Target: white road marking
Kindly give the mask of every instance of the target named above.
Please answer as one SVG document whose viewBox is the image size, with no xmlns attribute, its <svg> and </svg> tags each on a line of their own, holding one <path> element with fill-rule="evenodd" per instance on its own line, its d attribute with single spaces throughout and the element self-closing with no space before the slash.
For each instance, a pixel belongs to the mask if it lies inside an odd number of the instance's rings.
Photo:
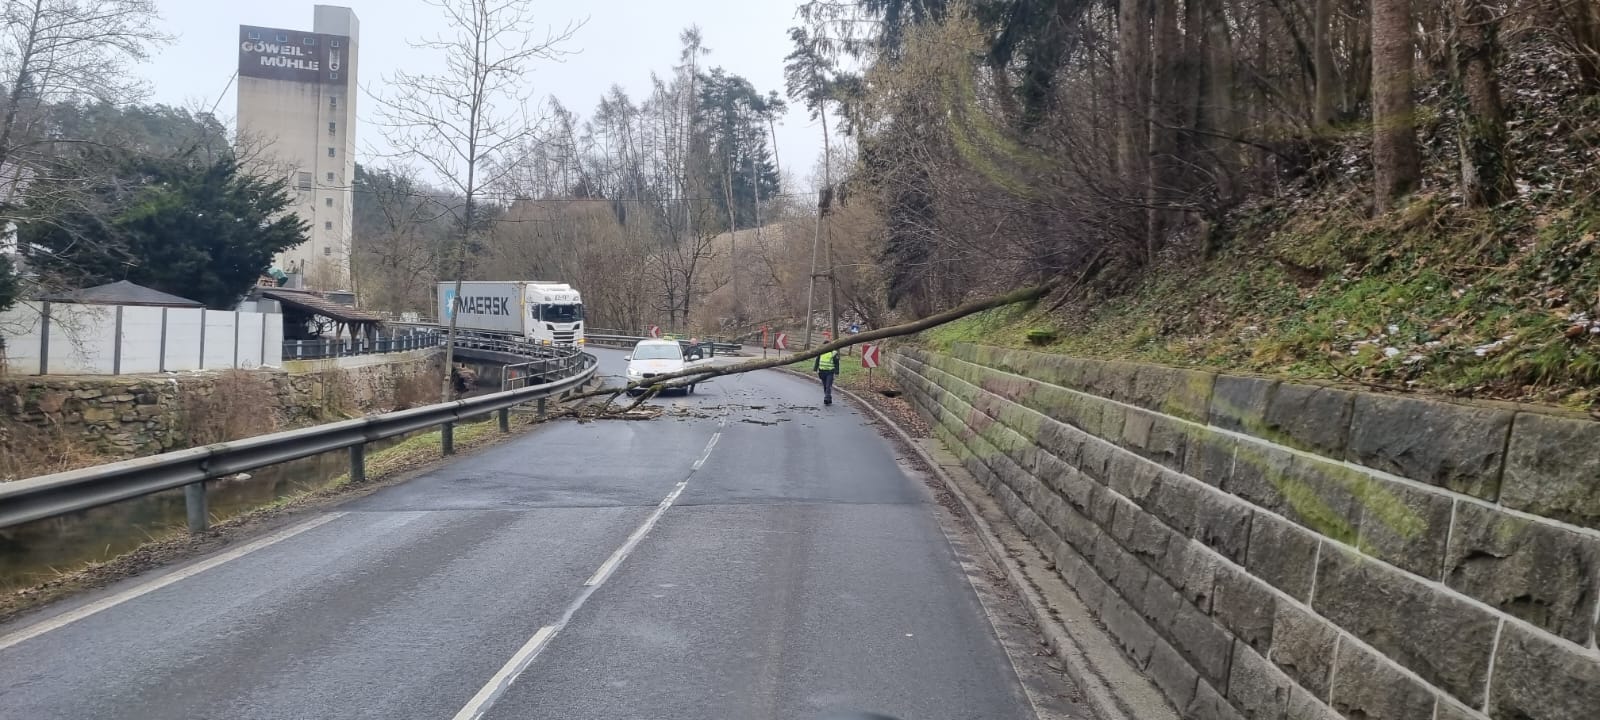
<svg viewBox="0 0 1600 720">
<path fill-rule="evenodd" d="M 489 705 L 512 684 L 515 680 L 538 655 L 557 631 L 557 626 L 545 626 L 540 628 L 455 716 L 453 720 L 475 720 L 481 717 Z"/>
<path fill-rule="evenodd" d="M 583 585 L 593 587 L 605 582 L 618 566 L 626 559 L 686 488 L 687 480 L 677 484 L 672 492 L 667 495 L 658 505 L 656 509 L 600 567 Z"/>
<path fill-rule="evenodd" d="M 687 488 L 689 477 L 674 485 L 674 489 L 658 503 L 656 508 L 610 556 L 583 585 L 583 589 L 568 607 L 556 623 L 541 627 L 489 680 L 455 716 L 452 720 L 480 720 L 505 691 L 511 687 L 542 651 L 569 623 L 575 614 L 631 554 Z M 711 436 L 702 454 L 694 464 L 689 474 L 690 479 L 703 465 L 723 434 L 720 430 Z M 719 427 L 725 427 L 726 417 L 719 419 Z"/>
<path fill-rule="evenodd" d="M 709 457 L 712 451 L 722 435 L 721 430 L 712 435 L 702 455 L 696 461 L 693 465 L 692 470 L 696 471 L 700 470 Z"/>
<path fill-rule="evenodd" d="M 166 575 L 38 623 L 5 636 L 0 636 L 0 651 L 60 628 L 131 600 L 138 598 L 318 527 L 344 516 L 345 512 L 333 512 L 282 530 Z"/>
</svg>

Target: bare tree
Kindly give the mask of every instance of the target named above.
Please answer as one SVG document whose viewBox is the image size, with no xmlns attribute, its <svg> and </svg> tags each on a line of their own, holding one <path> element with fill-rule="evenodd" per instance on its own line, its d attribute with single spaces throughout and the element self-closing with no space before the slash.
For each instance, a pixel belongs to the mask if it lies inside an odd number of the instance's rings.
<svg viewBox="0 0 1600 720">
<path fill-rule="evenodd" d="M 39 118 L 38 111 L 44 103 L 88 99 L 116 104 L 135 98 L 144 84 L 128 73 L 128 65 L 146 59 L 150 50 L 171 41 L 154 27 L 158 16 L 155 0 L 13 0 L 6 2 L 0 20 L 0 83 L 4 83 L 7 102 L 0 124 L 0 166 L 15 166 L 31 144 L 48 140 L 33 133 L 32 122 Z"/>
<path fill-rule="evenodd" d="M 413 47 L 442 55 L 445 70 L 433 74 L 398 71 L 384 82 L 390 93 L 377 95 L 385 137 L 405 159 L 420 163 L 463 200 L 456 217 L 458 228 L 453 263 L 455 294 L 459 294 L 485 188 L 495 187 L 517 166 L 505 157 L 537 137 L 537 125 L 526 111 L 531 94 L 524 83 L 536 61 L 558 59 L 567 53 L 561 46 L 573 36 L 582 23 L 571 22 L 559 30 L 536 21 L 530 0 L 429 0 L 443 15 L 445 30 L 432 39 L 413 42 Z M 457 323 L 456 313 L 449 313 L 443 392 L 448 396 Z"/>
<path fill-rule="evenodd" d="M 1458 137 L 1460 150 L 1462 195 L 1472 204 L 1478 206 L 1495 205 L 1516 194 L 1504 108 L 1501 98 L 1497 70 L 1501 51 L 1499 36 L 1500 17 L 1486 0 L 1451 0 L 1450 7 L 1452 73 L 1457 105 L 1461 113 L 1461 125 Z"/>
<path fill-rule="evenodd" d="M 1375 203 L 1380 212 L 1389 209 L 1393 201 L 1411 192 L 1421 180 L 1421 158 L 1416 140 L 1413 91 L 1413 69 L 1415 46 L 1412 37 L 1411 0 L 1372 0 L 1373 100 Z"/>
</svg>

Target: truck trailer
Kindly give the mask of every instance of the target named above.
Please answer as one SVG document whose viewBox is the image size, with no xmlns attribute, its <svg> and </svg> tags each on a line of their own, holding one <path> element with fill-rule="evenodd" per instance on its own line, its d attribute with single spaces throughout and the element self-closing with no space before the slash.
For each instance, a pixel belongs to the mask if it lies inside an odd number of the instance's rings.
<svg viewBox="0 0 1600 720">
<path fill-rule="evenodd" d="M 437 294 L 441 324 L 448 324 L 454 314 L 457 329 L 520 336 L 533 343 L 553 346 L 580 347 L 585 344 L 583 329 L 584 311 L 580 293 L 568 284 L 537 281 L 463 281 L 458 296 L 454 282 L 439 282 Z"/>
</svg>

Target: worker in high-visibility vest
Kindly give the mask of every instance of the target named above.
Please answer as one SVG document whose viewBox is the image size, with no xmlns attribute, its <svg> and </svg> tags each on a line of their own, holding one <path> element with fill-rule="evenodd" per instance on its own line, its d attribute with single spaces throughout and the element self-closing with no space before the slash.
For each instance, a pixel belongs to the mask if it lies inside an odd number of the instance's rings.
<svg viewBox="0 0 1600 720">
<path fill-rule="evenodd" d="M 833 385 L 839 369 L 839 358 L 837 350 L 831 350 L 816 357 L 814 361 L 814 368 L 818 374 L 824 388 L 824 405 L 831 405 Z"/>
</svg>

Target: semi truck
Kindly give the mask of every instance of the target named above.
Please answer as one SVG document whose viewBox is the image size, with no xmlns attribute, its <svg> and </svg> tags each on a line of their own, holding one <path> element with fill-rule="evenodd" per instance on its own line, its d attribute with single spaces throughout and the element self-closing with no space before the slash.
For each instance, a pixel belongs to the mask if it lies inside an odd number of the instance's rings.
<svg viewBox="0 0 1600 720">
<path fill-rule="evenodd" d="M 580 293 L 568 284 L 538 281 L 463 281 L 458 296 L 455 282 L 439 282 L 437 294 L 441 324 L 448 324 L 454 314 L 458 329 L 520 336 L 532 343 L 555 346 L 580 347 L 585 344 L 583 329 L 584 311 Z"/>
</svg>

